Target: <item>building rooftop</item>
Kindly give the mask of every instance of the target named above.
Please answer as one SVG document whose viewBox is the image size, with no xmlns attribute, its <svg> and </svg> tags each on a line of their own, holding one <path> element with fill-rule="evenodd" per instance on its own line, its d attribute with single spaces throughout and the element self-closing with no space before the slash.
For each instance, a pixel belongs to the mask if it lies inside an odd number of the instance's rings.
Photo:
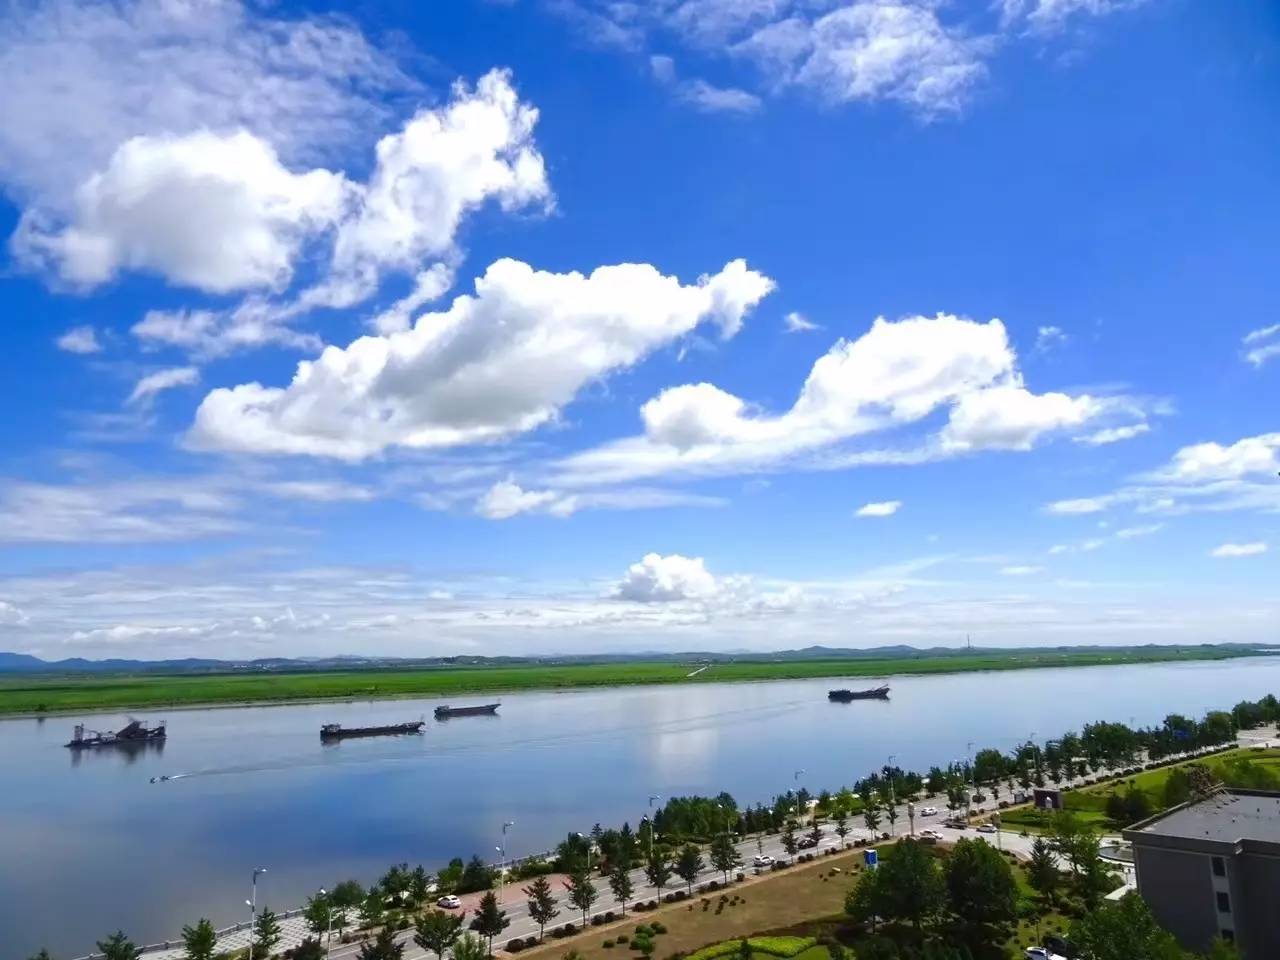
<svg viewBox="0 0 1280 960">
<path fill-rule="evenodd" d="M 1210 798 L 1176 808 L 1166 815 L 1155 817 L 1126 831 L 1133 840 L 1142 835 L 1203 840 L 1233 843 L 1245 840 L 1280 844 L 1280 793 L 1253 791 L 1221 791 Z"/>
</svg>

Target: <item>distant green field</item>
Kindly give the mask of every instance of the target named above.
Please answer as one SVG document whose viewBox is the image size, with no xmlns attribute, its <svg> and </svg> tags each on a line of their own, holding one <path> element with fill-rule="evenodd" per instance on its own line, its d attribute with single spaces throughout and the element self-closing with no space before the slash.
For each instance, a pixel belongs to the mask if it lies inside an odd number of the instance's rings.
<svg viewBox="0 0 1280 960">
<path fill-rule="evenodd" d="M 928 654 L 882 658 L 775 661 L 760 659 L 711 664 L 693 677 L 688 676 L 704 664 L 647 661 L 562 665 L 475 666 L 284 673 L 79 675 L 0 678 L 0 715 L 67 710 L 129 708 L 252 702 L 266 703 L 316 699 L 362 699 L 473 694 L 506 691 L 657 684 L 846 677 L 872 678 L 896 675 L 1073 666 L 1110 665 L 1179 660 L 1215 660 L 1250 655 L 1248 651 L 1228 648 L 1200 647 L 1157 650 L 1106 650 L 1039 653 L 1025 650 L 963 654 Z"/>
</svg>

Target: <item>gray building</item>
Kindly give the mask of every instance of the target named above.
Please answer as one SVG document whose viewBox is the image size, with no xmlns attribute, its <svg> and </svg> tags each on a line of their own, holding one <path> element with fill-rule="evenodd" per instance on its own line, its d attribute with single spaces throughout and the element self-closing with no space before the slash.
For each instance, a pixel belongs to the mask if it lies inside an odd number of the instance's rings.
<svg viewBox="0 0 1280 960">
<path fill-rule="evenodd" d="M 1122 833 L 1133 846 L 1138 890 L 1162 926 L 1171 931 L 1185 948 L 1205 952 L 1216 937 L 1233 941 L 1247 960 L 1273 960 L 1280 957 L 1280 793 L 1245 790 L 1222 790 L 1203 800 L 1190 802 L 1133 825 Z"/>
</svg>

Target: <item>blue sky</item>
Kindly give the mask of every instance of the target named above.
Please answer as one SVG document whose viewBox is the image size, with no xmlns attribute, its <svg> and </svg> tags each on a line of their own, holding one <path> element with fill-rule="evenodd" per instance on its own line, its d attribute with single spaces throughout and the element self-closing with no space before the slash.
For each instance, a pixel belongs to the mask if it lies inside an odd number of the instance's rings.
<svg viewBox="0 0 1280 960">
<path fill-rule="evenodd" d="M 1274 640 L 1280 616 L 1280 310 L 1275 224 L 1280 213 L 1280 12 L 1262 0 L 1227 5 L 1176 0 L 752 0 L 471 0 L 329 5 L 64 1 L 11 8 L 0 21 L 0 177 L 8 347 L 0 360 L 6 419 L 0 462 L 0 647 L 52 657 L 499 653 L 659 649 L 766 649 L 798 645 L 1123 643 Z"/>
</svg>

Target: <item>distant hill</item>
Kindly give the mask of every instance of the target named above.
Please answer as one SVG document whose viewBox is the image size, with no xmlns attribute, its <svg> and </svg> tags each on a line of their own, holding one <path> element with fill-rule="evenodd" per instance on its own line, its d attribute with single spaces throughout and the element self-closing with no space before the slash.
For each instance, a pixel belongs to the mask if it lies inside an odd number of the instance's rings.
<svg viewBox="0 0 1280 960">
<path fill-rule="evenodd" d="M 247 660 L 227 660 L 191 658 L 152 661 L 121 659 L 94 660 L 78 658 L 49 661 L 27 654 L 0 651 L 0 674 L 61 673 L 167 673 L 321 672 L 325 671 L 429 668 L 468 666 L 508 666 L 526 664 L 578 664 L 638 661 L 714 663 L 739 662 L 781 662 L 818 660 L 915 659 L 981 655 L 985 653 L 1041 655 L 1100 651 L 1129 652 L 1213 649 L 1241 653 L 1270 649 L 1262 644 L 1223 643 L 1194 645 L 1150 645 L 1126 647 L 1072 646 L 1011 648 L 882 646 L 870 648 L 837 648 L 818 646 L 770 652 L 636 652 L 621 654 L 573 654 L 519 657 L 462 656 L 423 658 L 370 657 L 349 655 L 321 658 L 266 658 Z"/>
</svg>

